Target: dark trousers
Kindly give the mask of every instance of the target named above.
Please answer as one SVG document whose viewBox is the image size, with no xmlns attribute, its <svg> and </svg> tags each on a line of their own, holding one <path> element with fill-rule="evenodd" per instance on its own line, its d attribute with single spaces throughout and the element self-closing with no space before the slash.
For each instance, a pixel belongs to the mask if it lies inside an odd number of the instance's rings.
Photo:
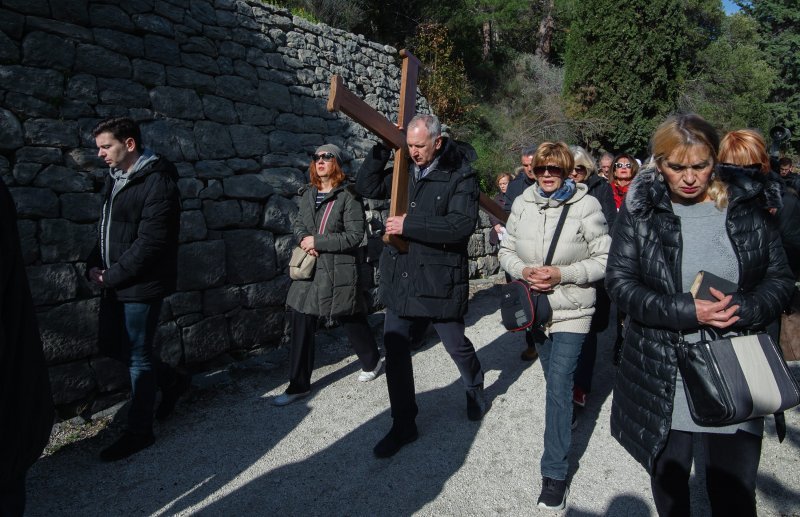
<svg viewBox="0 0 800 517">
<path fill-rule="evenodd" d="M 25 479 L 25 473 L 23 475 L 11 481 L 6 485 L 0 486 L 0 517 L 23 517 L 26 502 Z"/>
<path fill-rule="evenodd" d="M 310 390 L 315 354 L 315 335 L 318 325 L 319 316 L 306 314 L 296 311 L 290 311 L 290 321 L 292 341 L 290 357 L 290 382 L 286 392 L 290 394 L 303 393 Z M 376 368 L 380 359 L 380 354 L 365 314 L 336 317 L 342 327 L 362 365 L 363 371 L 371 371 Z"/>
<path fill-rule="evenodd" d="M 705 452 L 706 485 L 713 516 L 756 516 L 755 489 L 762 442 L 762 437 L 742 431 L 732 434 L 699 433 Z M 693 459 L 693 433 L 673 430 L 669 434 L 665 447 L 656 462 L 654 471 L 651 477 L 651 486 L 656 507 L 661 517 L 690 515 L 690 498 L 688 482 Z"/>
<path fill-rule="evenodd" d="M 597 351 L 597 336 L 607 328 L 609 323 L 611 302 L 601 282 L 595 284 L 596 290 L 596 295 L 595 312 L 593 315 L 589 333 L 586 336 L 581 352 L 575 373 L 574 384 L 587 393 L 591 392 L 594 366 L 595 366 Z"/>
<path fill-rule="evenodd" d="M 153 414 L 157 389 L 175 382 L 175 373 L 170 367 L 161 361 L 158 351 L 154 349 L 154 340 L 159 318 L 162 301 L 158 300 L 147 303 L 133 302 L 121 302 L 111 298 L 104 298 L 101 303 L 100 314 L 100 331 L 101 351 L 128 364 L 131 386 L 131 400 L 127 425 L 128 431 L 138 434 L 152 434 Z"/>
<path fill-rule="evenodd" d="M 392 415 L 395 421 L 412 422 L 418 413 L 415 397 L 415 391 L 410 343 L 413 328 L 430 321 L 446 349 L 455 363 L 461 375 L 462 381 L 466 389 L 482 386 L 484 381 L 482 369 L 473 345 L 464 335 L 465 324 L 462 317 L 455 320 L 432 320 L 428 318 L 407 318 L 399 316 L 391 310 L 387 310 L 385 315 L 384 342 L 386 353 L 386 376 Z"/>
</svg>

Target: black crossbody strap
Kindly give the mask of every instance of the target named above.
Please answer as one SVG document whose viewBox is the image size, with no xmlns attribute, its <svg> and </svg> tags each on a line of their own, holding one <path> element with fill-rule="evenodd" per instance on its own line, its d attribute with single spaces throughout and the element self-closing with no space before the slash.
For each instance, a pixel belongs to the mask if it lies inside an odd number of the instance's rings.
<svg viewBox="0 0 800 517">
<path fill-rule="evenodd" d="M 568 211 L 571 205 L 566 203 L 565 202 L 561 213 L 549 248 L 547 256 L 543 265 L 547 266 L 551 264 L 557 244 L 567 216 Z"/>
</svg>

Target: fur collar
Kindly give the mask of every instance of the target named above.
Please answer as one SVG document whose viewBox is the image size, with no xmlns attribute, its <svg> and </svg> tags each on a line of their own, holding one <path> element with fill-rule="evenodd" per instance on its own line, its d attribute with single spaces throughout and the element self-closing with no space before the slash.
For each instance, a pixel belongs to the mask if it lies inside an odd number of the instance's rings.
<svg viewBox="0 0 800 517">
<path fill-rule="evenodd" d="M 728 185 L 729 207 L 751 199 L 757 199 L 764 208 L 780 208 L 782 204 L 783 185 L 774 178 L 774 174 L 766 175 L 757 171 L 740 167 L 718 165 L 715 172 Z M 639 172 L 632 182 L 625 199 L 625 205 L 628 211 L 635 217 L 645 219 L 650 217 L 655 210 L 663 210 L 672 211 L 668 188 L 662 180 L 659 172 L 655 167 L 645 169 Z"/>
</svg>

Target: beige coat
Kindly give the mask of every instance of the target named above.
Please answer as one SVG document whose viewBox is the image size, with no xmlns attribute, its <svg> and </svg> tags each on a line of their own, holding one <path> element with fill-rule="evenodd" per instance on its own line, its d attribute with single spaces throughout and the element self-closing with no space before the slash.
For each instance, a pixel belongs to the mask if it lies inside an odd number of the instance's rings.
<svg viewBox="0 0 800 517">
<path fill-rule="evenodd" d="M 599 202 L 587 193 L 587 186 L 578 183 L 575 194 L 565 202 L 571 204 L 551 265 L 558 267 L 561 273 L 561 282 L 547 295 L 553 310 L 553 317 L 546 330 L 550 332 L 564 332 L 587 333 L 594 313 L 595 293 L 593 283 L 604 279 L 607 256 L 611 240 L 608 234 L 608 227 Z M 513 277 L 519 279 L 525 267 L 543 266 L 563 205 L 538 194 L 537 185 L 531 185 L 515 200 L 506 226 L 508 234 L 501 244 L 498 256 L 503 269 Z"/>
</svg>

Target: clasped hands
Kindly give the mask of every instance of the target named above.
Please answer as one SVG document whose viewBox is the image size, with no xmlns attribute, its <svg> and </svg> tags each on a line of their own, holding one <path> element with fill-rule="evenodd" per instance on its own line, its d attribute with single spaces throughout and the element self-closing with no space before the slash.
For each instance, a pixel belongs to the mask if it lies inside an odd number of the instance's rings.
<svg viewBox="0 0 800 517">
<path fill-rule="evenodd" d="M 522 279 L 528 282 L 532 290 L 543 292 L 552 290 L 555 286 L 561 282 L 561 274 L 559 268 L 552 266 L 542 266 L 540 267 L 524 267 L 522 274 Z"/>
<path fill-rule="evenodd" d="M 740 306 L 738 305 L 730 305 L 732 299 L 732 295 L 726 295 L 722 292 L 712 287 L 709 292 L 718 300 L 713 302 L 706 300 L 696 299 L 694 300 L 697 318 L 698 322 L 702 325 L 706 325 L 722 329 L 729 327 L 738 321 L 740 317 L 735 315 Z"/>
<path fill-rule="evenodd" d="M 301 240 L 299 245 L 303 251 L 312 256 L 317 257 L 320 255 L 315 248 L 314 236 L 308 235 Z"/>
</svg>

